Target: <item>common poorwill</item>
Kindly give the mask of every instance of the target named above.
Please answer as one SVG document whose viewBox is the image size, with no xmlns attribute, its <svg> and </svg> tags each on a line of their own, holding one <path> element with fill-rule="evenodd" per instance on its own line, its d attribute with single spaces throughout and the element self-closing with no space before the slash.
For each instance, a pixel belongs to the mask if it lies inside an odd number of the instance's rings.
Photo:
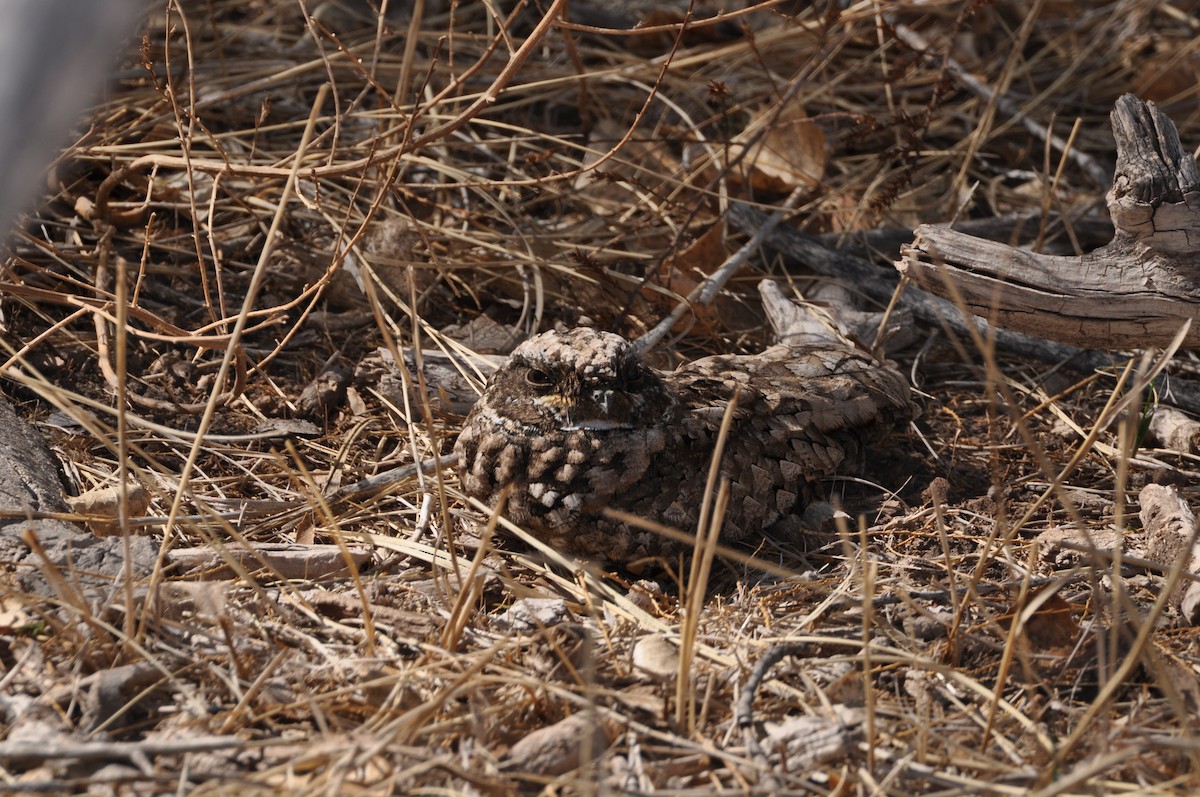
<svg viewBox="0 0 1200 797">
<path fill-rule="evenodd" d="M 738 397 L 720 468 L 732 483 L 720 540 L 731 543 L 755 537 L 800 507 L 802 487 L 856 462 L 871 439 L 913 415 L 908 382 L 900 373 L 845 345 L 775 346 L 757 355 L 709 356 L 665 373 L 646 366 L 631 343 L 614 334 L 579 327 L 564 333 L 550 331 L 529 339 L 493 374 L 456 442 L 462 486 L 467 494 L 493 505 L 511 484 L 504 515 L 556 549 L 612 562 L 677 553 L 685 546 L 666 537 L 603 516 L 602 508 L 610 507 L 694 533 L 707 477 L 722 420 L 735 389 Z"/>
</svg>

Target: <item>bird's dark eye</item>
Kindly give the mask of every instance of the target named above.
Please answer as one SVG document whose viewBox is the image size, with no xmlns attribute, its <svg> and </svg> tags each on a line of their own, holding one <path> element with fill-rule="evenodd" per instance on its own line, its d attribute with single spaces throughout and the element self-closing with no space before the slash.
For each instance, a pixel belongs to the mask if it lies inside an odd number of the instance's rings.
<svg viewBox="0 0 1200 797">
<path fill-rule="evenodd" d="M 539 369 L 530 368 L 526 373 L 526 380 L 528 384 L 536 388 L 543 389 L 549 388 L 554 384 L 549 374 Z"/>
<path fill-rule="evenodd" d="M 628 372 L 626 376 L 626 385 L 630 387 L 636 387 L 642 384 L 644 380 L 645 374 L 642 369 L 635 369 Z"/>
</svg>

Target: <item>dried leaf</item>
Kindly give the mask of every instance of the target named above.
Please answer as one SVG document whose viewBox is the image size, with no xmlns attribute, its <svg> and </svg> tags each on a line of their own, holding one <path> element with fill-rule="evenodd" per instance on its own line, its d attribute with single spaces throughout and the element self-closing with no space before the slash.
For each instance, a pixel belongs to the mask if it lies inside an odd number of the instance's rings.
<svg viewBox="0 0 1200 797">
<path fill-rule="evenodd" d="M 661 635 L 649 635 L 644 637 L 635 644 L 633 651 L 633 663 L 635 668 L 645 674 L 657 680 L 666 680 L 675 676 L 679 668 L 679 648 Z"/>
<path fill-rule="evenodd" d="M 1081 632 L 1080 628 L 1074 617 L 1071 605 L 1057 593 L 1044 599 L 1033 614 L 1027 620 L 1021 630 L 1025 639 L 1034 651 L 1051 651 L 1073 647 Z"/>
<path fill-rule="evenodd" d="M 676 296 L 686 297 L 701 283 L 724 264 L 730 253 L 726 240 L 726 225 L 724 220 L 718 220 L 701 233 L 683 250 L 665 261 L 659 273 L 665 276 L 658 280 Z M 752 327 L 761 323 L 761 315 L 731 293 L 721 292 L 710 305 L 692 304 L 691 317 L 680 323 L 689 324 L 696 323 L 701 330 L 715 330 Z M 647 289 L 643 294 L 650 301 L 660 303 L 665 311 L 674 305 L 674 301 L 662 301 L 667 298 L 663 293 Z"/>
<path fill-rule="evenodd" d="M 30 621 L 30 616 L 26 610 L 25 603 L 13 594 L 6 594 L 0 601 L 0 633 L 9 634 L 28 625 Z"/>
<path fill-rule="evenodd" d="M 579 713 L 570 716 L 552 725 L 535 730 L 513 745 L 506 757 L 505 764 L 506 769 L 542 775 L 560 775 L 575 769 L 598 756 L 607 747 L 609 740 L 606 731 L 596 718 L 588 713 Z"/>
<path fill-rule="evenodd" d="M 808 117 L 800 103 L 791 103 L 778 112 L 772 107 L 758 113 L 744 131 L 736 136 L 729 149 L 731 160 L 745 152 L 741 170 L 748 169 L 750 187 L 757 191 L 787 193 L 798 187 L 818 185 L 824 174 L 827 160 L 825 135 L 819 126 Z M 760 130 L 765 124 L 768 130 L 759 137 Z"/>
<path fill-rule="evenodd" d="M 121 492 L 116 484 L 92 489 L 78 496 L 66 498 L 72 511 L 88 517 L 87 524 L 89 529 L 98 536 L 110 536 L 119 534 L 121 530 L 118 521 Z M 128 514 L 132 517 L 144 515 L 149 507 L 151 499 L 149 492 L 140 483 L 130 482 L 127 492 Z"/>
<path fill-rule="evenodd" d="M 576 178 L 574 187 L 578 196 L 596 216 L 604 216 L 627 213 L 630 208 L 642 202 L 642 194 L 657 192 L 680 167 L 677 159 L 663 142 L 634 137 L 624 143 L 614 155 L 595 168 L 583 172 Z M 584 167 L 594 165 L 619 144 L 627 131 L 626 127 L 606 117 L 597 122 L 588 139 L 589 151 L 583 159 Z"/>
<path fill-rule="evenodd" d="M 1175 100 L 1193 91 L 1195 86 L 1200 80 L 1200 59 L 1195 52 L 1193 36 L 1184 31 L 1180 35 L 1172 36 L 1160 30 L 1124 39 L 1121 48 L 1123 59 L 1135 77 L 1129 90 L 1142 99 L 1160 103 L 1165 103 Z"/>
</svg>

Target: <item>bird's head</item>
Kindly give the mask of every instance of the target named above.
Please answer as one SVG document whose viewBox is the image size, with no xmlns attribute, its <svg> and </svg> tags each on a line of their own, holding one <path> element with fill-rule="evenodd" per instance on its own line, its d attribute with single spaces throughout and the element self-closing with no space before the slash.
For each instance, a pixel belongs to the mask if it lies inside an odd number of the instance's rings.
<svg viewBox="0 0 1200 797">
<path fill-rule="evenodd" d="M 669 395 L 658 373 L 643 363 L 634 345 L 619 335 L 581 327 L 564 332 L 550 331 L 534 336 L 516 348 L 507 362 L 491 378 L 484 396 L 492 412 L 527 426 L 551 427 L 563 431 L 585 430 L 599 432 L 617 429 L 633 429 L 661 422 L 671 402 Z"/>
</svg>

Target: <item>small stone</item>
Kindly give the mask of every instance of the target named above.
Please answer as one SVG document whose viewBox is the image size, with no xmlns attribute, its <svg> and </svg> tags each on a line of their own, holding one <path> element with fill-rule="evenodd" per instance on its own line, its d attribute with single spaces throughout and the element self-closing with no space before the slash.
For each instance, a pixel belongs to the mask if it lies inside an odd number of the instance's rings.
<svg viewBox="0 0 1200 797">
<path fill-rule="evenodd" d="M 564 599 L 552 598 L 524 598 L 516 602 L 505 612 L 494 620 L 497 629 L 525 633 L 552 627 L 573 619 Z"/>
<path fill-rule="evenodd" d="M 679 670 L 679 648 L 662 635 L 648 635 L 639 640 L 635 645 L 633 651 L 633 663 L 635 668 L 657 680 L 667 680 L 676 676 Z"/>
</svg>

